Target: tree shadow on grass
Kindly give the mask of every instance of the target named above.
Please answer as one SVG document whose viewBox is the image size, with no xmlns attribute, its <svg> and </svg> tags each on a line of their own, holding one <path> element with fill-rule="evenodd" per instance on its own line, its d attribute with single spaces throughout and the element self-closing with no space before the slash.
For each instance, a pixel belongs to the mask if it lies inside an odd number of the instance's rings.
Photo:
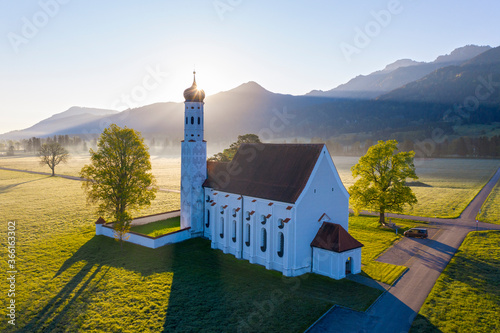
<svg viewBox="0 0 500 333">
<path fill-rule="evenodd" d="M 108 237 L 94 236 L 63 263 L 52 279 L 61 278 L 71 269 L 71 279 L 24 328 L 28 331 L 42 331 L 50 328 L 61 331 L 70 320 L 69 316 L 76 313 L 84 313 L 93 291 L 103 276 L 103 270 L 114 267 L 147 276 L 158 273 L 168 272 L 171 277 L 171 285 L 165 286 L 168 302 L 163 308 L 166 313 L 159 320 L 164 332 L 189 331 L 204 332 L 215 331 L 236 331 L 241 328 L 244 332 L 261 331 L 299 331 L 305 329 L 338 300 L 342 304 L 365 309 L 381 292 L 350 281 L 336 281 L 311 274 L 296 278 L 284 278 L 281 273 L 267 270 L 263 266 L 250 264 L 231 255 L 210 248 L 210 241 L 202 239 L 193 239 L 155 249 L 151 249 L 125 242 L 121 252 L 119 243 Z M 79 263 L 80 270 L 72 266 Z M 356 297 L 356 302 L 349 301 Z"/>
<path fill-rule="evenodd" d="M 86 263 L 59 292 L 50 302 L 48 302 L 42 310 L 22 328 L 22 331 L 30 332 L 49 331 L 57 330 L 59 324 L 62 320 L 67 321 L 65 317 L 70 309 L 74 306 L 78 298 L 82 296 L 83 293 L 90 293 L 92 290 L 91 284 L 95 286 L 99 283 L 102 278 L 106 275 L 107 271 L 102 274 L 98 281 L 94 281 L 94 280 L 101 270 L 102 266 L 99 264 L 89 276 L 89 273 L 95 265 L 90 263 Z M 58 314 L 53 318 L 51 318 L 56 312 Z M 83 283 L 78 289 L 78 287 L 83 281 Z M 63 305 L 62 309 L 59 308 Z"/>
<path fill-rule="evenodd" d="M 429 321 L 426 317 L 419 314 L 418 314 L 413 322 L 410 330 L 409 333 L 442 333 L 442 331 Z"/>
<path fill-rule="evenodd" d="M 38 181 L 43 180 L 47 178 L 50 178 L 50 176 L 45 176 L 47 177 L 43 177 L 31 180 L 13 184 L 6 185 L 4 186 L 0 186 L 0 194 L 3 193 L 10 191 L 11 189 L 21 185 L 29 183 Z"/>
</svg>

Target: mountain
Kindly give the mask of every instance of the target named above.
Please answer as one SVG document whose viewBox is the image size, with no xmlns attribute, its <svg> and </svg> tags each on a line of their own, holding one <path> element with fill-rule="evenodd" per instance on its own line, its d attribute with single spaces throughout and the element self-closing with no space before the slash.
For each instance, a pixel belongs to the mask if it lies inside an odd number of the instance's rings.
<svg viewBox="0 0 500 333">
<path fill-rule="evenodd" d="M 54 115 L 26 129 L 22 130 L 13 131 L 0 135 L 0 139 L 19 139 L 33 137 L 43 137 L 58 134 L 73 134 L 68 132 L 68 130 L 76 126 L 83 126 L 83 125 L 103 118 L 107 116 L 113 115 L 119 112 L 114 110 L 79 107 L 74 106 L 63 112 Z"/>
<path fill-rule="evenodd" d="M 448 55 L 439 56 L 435 61 L 429 63 L 416 61 L 408 59 L 402 59 L 386 66 L 383 70 L 377 71 L 365 76 L 363 75 L 358 76 L 348 82 L 328 91 L 313 90 L 307 95 L 322 97 L 351 98 L 356 98 L 371 99 L 398 88 L 404 85 L 421 78 L 440 68 L 452 65 L 459 65 L 492 48 L 488 46 L 483 46 L 467 45 L 456 49 Z"/>
<path fill-rule="evenodd" d="M 402 87 L 381 96 L 377 99 L 386 101 L 411 102 L 443 103 L 454 104 L 464 104 L 471 103 L 471 107 L 479 101 L 484 104 L 496 104 L 500 103 L 500 47 L 496 47 L 485 52 L 469 60 L 458 66 L 449 66 L 441 68 L 419 80 L 409 83 Z"/>
</svg>

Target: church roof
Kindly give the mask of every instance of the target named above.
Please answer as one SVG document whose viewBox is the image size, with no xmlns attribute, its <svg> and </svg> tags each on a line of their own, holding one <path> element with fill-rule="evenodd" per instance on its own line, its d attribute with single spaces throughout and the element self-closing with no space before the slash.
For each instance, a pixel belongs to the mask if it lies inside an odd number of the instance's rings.
<svg viewBox="0 0 500 333">
<path fill-rule="evenodd" d="M 311 247 L 314 247 L 336 252 L 340 253 L 343 252 L 364 246 L 363 244 L 358 241 L 347 232 L 341 225 L 328 222 L 323 222 L 322 226 L 321 226 L 311 244 Z"/>
<path fill-rule="evenodd" d="M 264 144 L 244 143 L 237 151 L 232 161 L 227 163 L 217 162 L 207 162 L 207 169 L 208 177 L 203 186 L 226 192 L 289 203 L 295 203 L 302 192 L 311 174 L 323 148 L 324 144 Z"/>
</svg>

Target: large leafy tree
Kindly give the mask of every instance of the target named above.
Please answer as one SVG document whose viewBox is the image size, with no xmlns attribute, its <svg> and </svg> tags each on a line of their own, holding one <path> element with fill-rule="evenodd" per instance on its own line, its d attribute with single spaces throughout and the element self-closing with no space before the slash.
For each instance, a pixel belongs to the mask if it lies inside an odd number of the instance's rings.
<svg viewBox="0 0 500 333">
<path fill-rule="evenodd" d="M 380 224 L 385 224 L 384 215 L 386 211 L 390 211 L 401 212 L 406 203 L 411 206 L 417 203 L 417 199 L 410 187 L 406 185 L 407 179 L 419 179 L 415 173 L 414 158 L 415 152 L 399 152 L 397 146 L 397 140 L 390 140 L 388 141 L 378 141 L 378 144 L 370 147 L 365 155 L 359 159 L 358 163 L 351 168 L 352 174 L 355 179 L 359 177 L 354 184 L 349 188 L 351 204 L 356 214 L 362 209 L 371 209 L 379 212 L 380 216 L 379 220 Z"/>
<path fill-rule="evenodd" d="M 103 131 L 97 144 L 97 151 L 90 149 L 91 163 L 83 167 L 80 173 L 81 177 L 87 180 L 82 184 L 89 202 L 98 205 L 98 214 L 114 219 L 114 228 L 117 239 L 122 243 L 125 235 L 130 229 L 130 223 L 132 219 L 132 212 L 137 211 L 141 208 L 149 205 L 156 195 L 155 180 L 151 172 L 150 156 L 148 150 L 140 133 L 128 128 L 121 128 L 113 123 Z"/>
<path fill-rule="evenodd" d="M 52 172 L 52 176 L 56 175 L 55 174 L 55 168 L 58 164 L 62 163 L 66 163 L 69 157 L 69 154 L 67 150 L 57 142 L 50 142 L 42 145 L 39 151 L 40 163 L 42 165 L 48 165 Z"/>
<path fill-rule="evenodd" d="M 210 161 L 226 162 L 230 162 L 233 158 L 236 152 L 243 143 L 261 143 L 260 139 L 259 139 L 258 135 L 254 134 L 247 134 L 243 135 L 239 135 L 237 141 L 231 144 L 229 148 L 224 149 L 223 151 L 216 154 L 208 159 Z"/>
</svg>

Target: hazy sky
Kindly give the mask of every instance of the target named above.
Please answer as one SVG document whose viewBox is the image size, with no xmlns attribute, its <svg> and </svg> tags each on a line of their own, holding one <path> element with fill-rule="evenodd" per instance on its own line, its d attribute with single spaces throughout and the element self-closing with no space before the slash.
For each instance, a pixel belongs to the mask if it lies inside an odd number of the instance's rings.
<svg viewBox="0 0 500 333">
<path fill-rule="evenodd" d="M 74 106 L 82 106 L 121 110 L 157 102 L 182 101 L 182 91 L 192 83 L 192 69 L 196 67 L 198 84 L 208 95 L 233 88 L 248 81 L 256 81 L 270 91 L 298 95 L 317 89 L 328 90 L 360 74 L 369 74 L 400 58 L 410 58 L 420 61 L 431 61 L 440 55 L 467 44 L 500 46 L 500 2 L 493 0 L 459 1 L 455 0 L 364 0 L 295 0 L 192 0 L 188 1 L 146 0 L 139 1 L 51 0 L 0 0 L 0 133 L 28 127 L 43 119 Z"/>
</svg>

